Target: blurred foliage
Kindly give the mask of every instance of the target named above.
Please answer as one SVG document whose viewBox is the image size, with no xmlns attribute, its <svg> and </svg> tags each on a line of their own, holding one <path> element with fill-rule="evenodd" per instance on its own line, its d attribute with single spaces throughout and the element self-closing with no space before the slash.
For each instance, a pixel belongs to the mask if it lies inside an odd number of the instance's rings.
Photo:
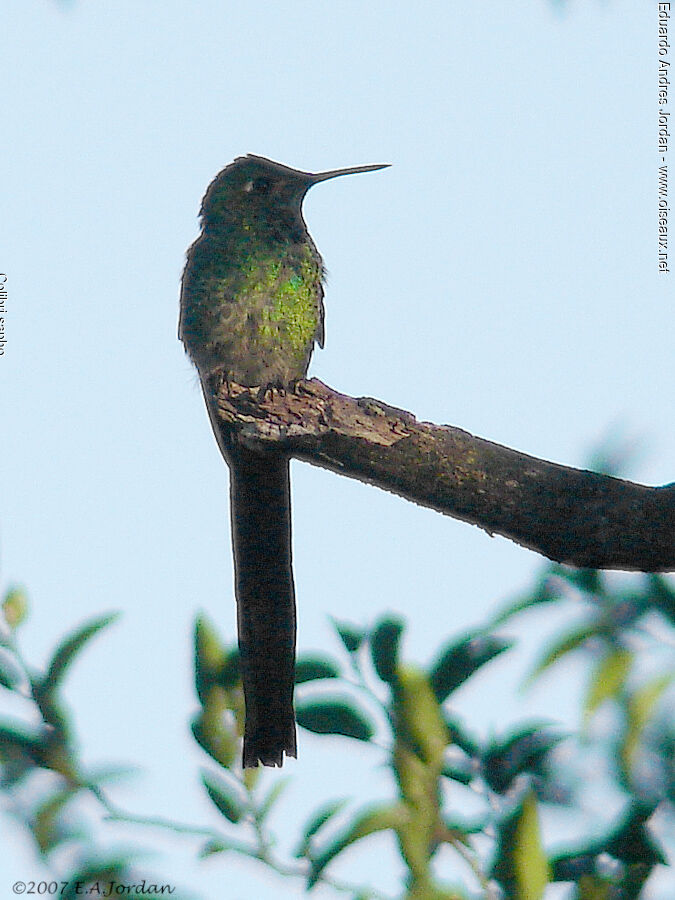
<svg viewBox="0 0 675 900">
<path fill-rule="evenodd" d="M 553 883 L 564 885 L 570 900 L 630 900 L 641 897 L 653 871 L 668 864 L 665 836 L 675 834 L 675 726 L 673 720 L 675 590 L 664 576 L 644 575 L 628 579 L 548 563 L 530 590 L 496 615 L 486 627 L 448 640 L 425 666 L 404 659 L 405 621 L 389 613 L 368 627 L 333 621 L 337 652 L 299 656 L 297 670 L 299 727 L 332 740 L 355 741 L 372 755 L 372 765 L 391 771 L 391 791 L 374 802 L 362 804 L 356 784 L 353 798 L 322 796 L 295 837 L 295 856 L 280 856 L 271 814 L 292 786 L 292 779 L 270 770 L 241 768 L 244 705 L 237 648 L 224 643 L 211 623 L 201 615 L 194 626 L 195 686 L 199 707 L 192 724 L 194 738 L 212 762 L 202 770 L 202 783 L 220 825 L 194 828 L 172 821 L 140 818 L 122 811 L 107 798 L 114 775 L 84 771 L 74 725 L 62 699 L 62 688 L 81 651 L 116 618 L 108 615 L 88 621 L 60 641 L 42 671 L 26 665 L 17 638 L 29 611 L 25 593 L 15 588 L 4 596 L 0 637 L 0 686 L 26 707 L 25 717 L 0 719 L 0 794 L 6 811 L 32 836 L 36 852 L 64 897 L 75 896 L 91 886 L 161 884 L 159 878 L 139 874 L 134 852 L 105 845 L 105 822 L 145 824 L 199 837 L 203 859 L 232 851 L 263 864 L 283 878 L 301 880 L 307 891 L 319 883 L 355 900 L 385 900 L 378 886 L 355 885 L 336 874 L 348 849 L 377 833 L 391 835 L 405 873 L 398 897 L 408 900 L 545 900 Z M 497 632 L 520 617 L 550 613 L 564 609 L 565 631 L 551 635 L 530 668 L 525 684 L 552 677 L 561 665 L 583 678 L 577 733 L 548 721 L 515 722 L 502 734 L 479 735 L 453 712 L 454 693 L 516 649 L 515 642 Z M 548 812 L 558 809 L 578 818 L 577 838 L 572 847 L 553 847 L 547 833 Z M 620 802 L 594 812 L 602 827 L 588 827 L 589 778 L 602 784 L 598 796 L 613 794 Z M 95 800 L 96 816 L 84 816 L 84 797 Z"/>
<path fill-rule="evenodd" d="M 261 769 L 242 771 L 243 695 L 237 672 L 238 650 L 223 645 L 213 626 L 202 616 L 194 632 L 196 685 L 201 708 L 192 727 L 202 748 L 218 766 L 218 773 L 204 774 L 205 788 L 229 831 L 203 848 L 204 855 L 234 850 L 262 862 L 283 876 L 301 878 L 308 890 L 319 882 L 361 900 L 386 897 L 376 886 L 351 885 L 332 874 L 345 850 L 379 831 L 392 834 L 406 873 L 400 896 L 408 900 L 535 900 L 546 897 L 549 884 L 565 883 L 568 897 L 578 900 L 628 900 L 639 897 L 654 868 L 667 865 L 666 853 L 652 826 L 658 821 L 661 834 L 675 833 L 675 729 L 673 722 L 675 592 L 667 579 L 654 574 L 628 578 L 548 563 L 527 594 L 516 599 L 486 626 L 442 645 L 428 666 L 411 664 L 400 654 L 406 623 L 390 613 L 369 627 L 334 621 L 340 652 L 299 657 L 297 717 L 301 729 L 370 746 L 374 765 L 391 770 L 393 793 L 366 807 L 351 799 L 323 797 L 298 836 L 295 862 L 274 855 L 277 837 L 268 826 L 268 816 L 288 783 Z M 514 650 L 514 642 L 496 633 L 503 625 L 542 611 L 565 610 L 565 631 L 551 636 L 532 666 L 525 686 L 553 675 L 558 666 L 574 664 L 585 681 L 578 733 L 571 734 L 549 722 L 517 722 L 503 735 L 478 736 L 452 713 L 453 694 L 497 658 Z M 591 759 L 605 790 L 619 797 L 619 812 L 604 818 L 603 828 L 588 828 L 588 763 Z M 577 817 L 579 838 L 573 847 L 552 848 L 541 821 L 555 808 Z M 469 822 L 462 811 L 480 807 Z"/>
<path fill-rule="evenodd" d="M 119 894 L 122 886 L 127 893 L 153 892 L 153 886 L 162 887 L 160 879 L 141 871 L 134 860 L 139 851 L 114 846 L 99 836 L 104 820 L 121 818 L 106 797 L 107 785 L 115 780 L 119 772 L 87 772 L 79 759 L 79 747 L 71 717 L 62 700 L 61 691 L 71 665 L 94 636 L 114 622 L 116 615 L 103 616 L 89 621 L 66 636 L 57 646 L 44 670 L 33 669 L 25 662 L 19 646 L 19 630 L 29 615 L 28 599 L 22 590 L 15 588 L 5 593 L 0 622 L 0 685 L 25 712 L 20 719 L 0 718 L 0 797 L 4 811 L 32 838 L 36 853 L 45 871 L 54 877 L 25 881 L 26 893 L 56 894 L 65 900 L 79 896 L 105 896 Z M 97 813 L 94 817 L 84 811 L 92 807 L 85 798 L 94 799 Z M 178 897 L 175 887 L 172 896 Z"/>
<path fill-rule="evenodd" d="M 391 792 L 368 804 L 344 797 L 320 797 L 296 836 L 294 857 L 281 857 L 271 815 L 292 787 L 292 779 L 269 770 L 240 768 L 244 708 L 237 647 L 227 646 L 207 619 L 199 616 L 195 628 L 195 686 L 199 707 L 192 724 L 194 738 L 212 762 L 202 770 L 202 782 L 220 826 L 193 828 L 170 821 L 137 817 L 119 810 L 107 797 L 114 775 L 84 771 L 74 725 L 62 699 L 62 688 L 81 651 L 116 618 L 105 616 L 89 621 L 62 639 L 41 671 L 26 665 L 17 638 L 29 611 L 25 593 L 15 588 L 4 597 L 0 635 L 0 686 L 26 707 L 24 718 L 0 719 L 0 794 L 6 810 L 32 836 L 37 854 L 66 898 L 98 885 L 160 884 L 160 879 L 139 874 L 134 852 L 105 845 L 105 822 L 146 824 L 200 837 L 202 858 L 235 852 L 263 864 L 283 878 L 300 879 L 307 890 L 320 883 L 356 900 L 387 897 L 378 887 L 352 884 L 337 875 L 346 850 L 377 833 L 390 833 L 405 873 L 399 896 L 408 900 L 539 900 L 558 882 L 577 900 L 629 900 L 640 897 L 654 870 L 668 864 L 664 835 L 675 834 L 675 731 L 673 709 L 675 590 L 663 576 L 645 575 L 628 579 L 548 564 L 528 592 L 511 603 L 484 628 L 448 640 L 425 666 L 404 659 L 405 621 L 389 613 L 368 627 L 334 621 L 337 652 L 299 656 L 297 716 L 300 727 L 332 740 L 355 741 L 372 754 L 373 766 L 390 769 Z M 584 681 L 578 731 L 574 735 L 549 721 L 514 722 L 503 734 L 479 735 L 453 712 L 453 695 L 499 657 L 507 662 L 516 642 L 497 633 L 509 622 L 564 608 L 566 629 L 547 639 L 525 682 L 553 677 L 557 667 L 574 665 Z M 589 776 L 621 798 L 599 827 L 587 826 Z M 555 848 L 547 834 L 547 812 L 558 808 L 579 819 L 575 845 Z M 96 818 L 84 816 L 84 797 L 95 800 Z"/>
<path fill-rule="evenodd" d="M 355 783 L 352 798 L 330 796 L 330 781 L 294 837 L 295 853 L 284 855 L 273 823 L 288 821 L 275 813 L 292 800 L 293 778 L 269 769 L 241 769 L 244 704 L 237 647 L 228 645 L 204 615 L 197 618 L 194 633 L 195 692 L 199 706 L 191 724 L 194 739 L 209 759 L 200 776 L 217 824 L 194 828 L 174 821 L 137 817 L 118 808 L 109 798 L 115 775 L 86 771 L 80 759 L 74 723 L 61 694 L 79 655 L 116 617 L 107 615 L 87 622 L 62 639 L 41 671 L 25 663 L 17 639 L 28 614 L 28 598 L 17 588 L 4 595 L 0 625 L 0 691 L 24 706 L 24 717 L 0 719 L 0 797 L 7 812 L 32 836 L 37 854 L 66 898 L 97 884 L 160 884 L 159 879 L 139 875 L 134 853 L 105 843 L 106 823 L 158 826 L 198 840 L 202 859 L 235 852 L 310 890 L 319 884 L 353 900 L 386 900 L 378 885 L 358 885 L 342 878 L 350 849 L 377 834 L 390 836 L 403 877 L 396 900 L 546 900 L 552 893 L 567 900 L 631 900 L 645 896 L 653 875 L 672 862 L 675 824 L 675 588 L 661 575 L 623 576 L 546 563 L 529 590 L 512 601 L 481 628 L 445 640 L 425 666 L 404 657 L 406 622 L 390 612 L 367 626 L 333 620 L 335 652 L 300 655 L 296 666 L 298 726 L 326 740 L 337 741 L 390 777 L 383 795 L 366 804 L 359 800 L 360 784 Z M 562 727 L 552 719 L 514 721 L 500 733 L 481 734 L 455 712 L 455 693 L 489 674 L 493 662 L 513 667 L 518 644 L 501 631 L 531 620 L 541 638 L 522 687 L 556 678 L 581 685 L 578 727 Z M 576 837 L 567 847 L 554 845 L 561 814 Z"/>
</svg>

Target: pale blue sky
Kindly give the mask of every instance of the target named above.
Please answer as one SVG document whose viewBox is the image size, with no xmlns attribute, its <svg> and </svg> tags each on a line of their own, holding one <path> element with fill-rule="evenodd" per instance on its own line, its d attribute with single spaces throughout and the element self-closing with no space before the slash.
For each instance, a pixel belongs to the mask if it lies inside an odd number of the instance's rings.
<svg viewBox="0 0 675 900">
<path fill-rule="evenodd" d="M 631 475 L 652 485 L 674 480 L 675 448 L 672 277 L 656 272 L 656 2 L 571 2 L 564 11 L 549 2 L 285 3 L 157 0 L 62 4 L 13 0 L 2 12 L 4 166 L 0 270 L 8 273 L 7 352 L 0 362 L 3 438 L 1 541 L 2 578 L 27 583 L 34 611 L 24 637 L 30 659 L 42 660 L 60 633 L 89 616 L 117 608 L 125 614 L 79 661 L 67 684 L 88 761 L 134 762 L 144 771 L 117 797 L 136 812 L 218 824 L 196 781 L 203 758 L 187 734 L 193 710 L 189 638 L 195 610 L 205 608 L 228 636 L 235 636 L 225 470 L 210 432 L 197 383 L 176 336 L 178 285 L 186 248 L 196 234 L 198 204 L 209 179 L 235 156 L 252 151 L 309 171 L 388 161 L 390 170 L 317 186 L 306 202 L 306 219 L 328 266 L 326 350 L 315 353 L 310 372 L 343 392 L 371 396 L 555 462 L 577 466 L 614 422 L 645 439 L 645 453 Z M 410 618 L 406 654 L 425 661 L 444 638 L 481 621 L 530 579 L 540 562 L 534 554 L 468 526 L 318 469 L 295 463 L 293 492 L 300 649 L 332 648 L 328 614 L 364 623 L 390 609 Z M 330 793 L 380 797 L 388 787 L 370 754 L 355 760 L 351 746 L 300 734 L 300 761 L 287 767 L 297 781 L 282 812 L 292 827 L 306 817 L 330 780 Z M 153 869 L 207 897 L 291 898 L 300 892 L 229 856 L 198 865 L 193 841 L 171 839 Z M 510 697 L 517 675 L 497 662 L 485 691 L 457 697 L 478 728 L 501 727 L 519 711 L 573 716 L 577 693 L 551 679 L 518 703 Z M 16 878 L 39 878 L 39 868 L 25 849 L 0 861 L 0 894 Z M 356 852 L 350 878 L 365 878 L 374 856 Z M 139 830 L 118 835 L 151 845 L 157 836 Z M 395 890 L 398 872 L 386 866 L 381 886 Z"/>
</svg>

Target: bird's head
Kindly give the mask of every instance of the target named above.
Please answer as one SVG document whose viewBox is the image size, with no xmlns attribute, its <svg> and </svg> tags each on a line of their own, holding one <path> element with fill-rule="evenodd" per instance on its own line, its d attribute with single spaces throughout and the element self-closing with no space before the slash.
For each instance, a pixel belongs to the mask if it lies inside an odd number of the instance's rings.
<svg viewBox="0 0 675 900">
<path fill-rule="evenodd" d="M 261 156 L 249 155 L 237 158 L 219 173 L 210 184 L 202 201 L 201 214 L 204 224 L 215 224 L 243 216 L 252 220 L 292 214 L 299 216 L 303 200 L 310 187 L 317 183 L 337 176 L 379 170 L 387 165 L 371 165 L 336 170 L 315 174 L 294 169 Z"/>
</svg>

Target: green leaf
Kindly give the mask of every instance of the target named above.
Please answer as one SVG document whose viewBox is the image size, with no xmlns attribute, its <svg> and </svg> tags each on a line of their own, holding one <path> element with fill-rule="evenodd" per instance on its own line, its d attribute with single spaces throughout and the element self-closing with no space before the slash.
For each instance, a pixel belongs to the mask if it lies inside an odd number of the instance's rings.
<svg viewBox="0 0 675 900">
<path fill-rule="evenodd" d="M 547 859 L 541 841 L 536 800 L 533 793 L 529 793 L 524 800 L 517 832 L 517 841 L 515 849 L 514 858 L 517 880 L 519 887 L 518 896 L 524 900 L 539 900 L 543 895 L 549 880 L 550 873 Z"/>
<path fill-rule="evenodd" d="M 12 722 L 8 720 L 3 720 L 0 724 L 0 760 L 4 761 L 7 753 L 19 751 L 32 756 L 37 748 L 43 745 L 44 739 L 37 731 L 28 730 L 21 722 Z"/>
<path fill-rule="evenodd" d="M 240 656 L 238 647 L 234 646 L 226 649 L 225 658 L 217 678 L 217 684 L 226 690 L 241 686 Z"/>
<path fill-rule="evenodd" d="M 444 720 L 449 736 L 449 742 L 456 745 L 469 757 L 473 759 L 481 757 L 483 751 L 479 740 L 473 735 L 468 733 L 463 724 L 460 723 L 456 717 L 449 714 L 443 709 Z"/>
<path fill-rule="evenodd" d="M 239 822 L 246 812 L 245 806 L 235 790 L 224 780 L 203 769 L 201 776 L 202 782 L 211 800 L 221 814 L 231 822 L 235 824 Z"/>
<path fill-rule="evenodd" d="M 46 732 L 46 736 L 43 744 L 36 754 L 36 760 L 40 766 L 62 775 L 68 782 L 73 783 L 81 780 L 77 767 L 78 763 L 67 740 L 66 728 L 57 727 Z"/>
<path fill-rule="evenodd" d="M 298 724 L 310 731 L 320 734 L 332 734 L 341 735 L 363 741 L 369 741 L 374 733 L 374 728 L 366 714 L 355 706 L 351 701 L 323 699 L 297 703 L 296 716 Z"/>
<path fill-rule="evenodd" d="M 47 694 L 51 693 L 56 689 L 63 678 L 64 674 L 76 655 L 91 638 L 101 630 L 109 625 L 119 617 L 119 613 L 114 613 L 91 620 L 66 637 L 58 646 L 52 657 L 46 674 L 40 685 L 41 691 Z"/>
<path fill-rule="evenodd" d="M 48 681 L 46 677 L 42 680 L 38 677 L 31 679 L 30 685 L 33 698 L 42 716 L 44 722 L 51 727 L 51 737 L 54 739 L 58 738 L 65 744 L 69 741 L 70 729 L 66 714 L 59 702 L 59 698 L 54 689 L 54 685 Z"/>
<path fill-rule="evenodd" d="M 611 699 L 616 699 L 626 680 L 633 662 L 633 654 L 625 648 L 612 648 L 598 663 L 594 674 L 591 679 L 583 706 L 584 721 L 587 722 L 600 705 Z"/>
<path fill-rule="evenodd" d="M 315 885 L 326 866 L 346 848 L 371 834 L 381 831 L 392 829 L 396 830 L 405 824 L 408 819 L 409 815 L 403 804 L 370 807 L 358 814 L 339 836 L 326 847 L 321 854 L 314 858 L 308 878 L 307 886 L 308 890 Z"/>
<path fill-rule="evenodd" d="M 550 880 L 550 869 L 541 842 L 536 799 L 532 790 L 528 790 L 514 810 L 499 823 L 497 831 L 498 841 L 496 858 L 492 868 L 492 874 L 499 882 L 504 890 L 507 900 L 542 900 L 546 886 Z"/>
<path fill-rule="evenodd" d="M 74 834 L 72 830 L 68 828 L 60 817 L 65 805 L 75 796 L 75 792 L 71 790 L 65 790 L 56 792 L 39 805 L 35 812 L 32 824 L 32 832 L 41 854 L 46 855 L 58 845 L 69 839 L 73 838 Z"/>
<path fill-rule="evenodd" d="M 657 574 L 650 574 L 648 577 L 648 602 L 655 607 L 664 615 L 671 625 L 675 625 L 675 590 L 666 578 Z"/>
<path fill-rule="evenodd" d="M 655 707 L 663 693 L 673 682 L 675 674 L 668 672 L 649 681 L 629 697 L 627 705 L 627 724 L 621 750 L 622 761 L 626 770 L 631 770 L 636 752 L 643 732 L 649 722 Z"/>
<path fill-rule="evenodd" d="M 381 619 L 375 626 L 370 635 L 370 645 L 372 662 L 376 672 L 380 679 L 386 683 L 394 684 L 396 680 L 396 672 L 398 661 L 399 645 L 404 626 L 403 620 L 397 617 L 388 616 Z"/>
<path fill-rule="evenodd" d="M 642 887 L 656 864 L 665 864 L 665 856 L 648 829 L 647 821 L 654 812 L 654 805 L 645 805 L 635 802 L 626 810 L 620 824 L 605 837 L 593 840 L 586 846 L 563 853 L 552 860 L 553 877 L 556 882 L 575 882 L 577 886 L 576 900 L 634 900 L 642 896 Z M 603 861 L 608 855 L 621 863 L 621 868 L 606 876 L 602 871 L 606 866 Z"/>
<path fill-rule="evenodd" d="M 549 726 L 545 723 L 539 723 L 524 728 L 502 741 L 496 741 L 489 745 L 483 756 L 483 775 L 490 787 L 499 794 L 507 791 L 516 777 L 524 772 L 537 773 L 545 757 L 565 736 L 545 730 Z"/>
<path fill-rule="evenodd" d="M 441 774 L 445 777 L 458 782 L 464 785 L 470 784 L 476 776 L 476 771 L 470 758 L 464 758 L 462 760 L 444 764 Z"/>
<path fill-rule="evenodd" d="M 88 767 L 87 772 L 86 780 L 89 785 L 103 786 L 107 784 L 111 785 L 122 780 L 127 780 L 137 775 L 139 770 L 135 767 L 131 765 L 116 765 L 104 765 L 92 767 Z"/>
<path fill-rule="evenodd" d="M 280 796 L 287 787 L 290 782 L 291 778 L 281 778 L 274 783 L 258 807 L 257 816 L 259 822 L 262 822 L 267 816 Z"/>
<path fill-rule="evenodd" d="M 327 657 L 321 656 L 302 656 L 297 659 L 295 671 L 295 681 L 297 685 L 308 681 L 329 678 L 336 678 L 340 676 L 340 670 L 336 663 Z"/>
<path fill-rule="evenodd" d="M 579 569 L 564 567 L 560 566 L 559 573 L 567 582 L 571 584 L 581 592 L 585 594 L 597 597 L 606 595 L 606 588 L 604 579 L 601 572 L 595 569 Z"/>
<path fill-rule="evenodd" d="M 26 620 L 28 613 L 28 600 L 25 591 L 19 588 L 11 588 L 5 595 L 2 605 L 3 614 L 6 624 L 13 630 L 20 626 Z"/>
<path fill-rule="evenodd" d="M 491 620 L 490 627 L 495 628 L 522 612 L 534 606 L 555 602 L 563 599 L 563 595 L 556 589 L 554 580 L 550 576 L 548 568 L 547 571 L 540 579 L 534 590 L 522 596 L 518 597 L 501 611 Z"/>
<path fill-rule="evenodd" d="M 561 639 L 552 645 L 542 656 L 525 680 L 525 686 L 528 686 L 548 668 L 564 656 L 582 646 L 585 642 L 601 633 L 602 629 L 598 623 L 585 623 L 568 633 Z"/>
<path fill-rule="evenodd" d="M 623 893 L 617 893 L 617 887 L 609 880 L 605 879 L 598 875 L 593 874 L 582 876 L 577 883 L 577 892 L 574 896 L 574 900 L 615 900 L 615 898 L 620 898 L 620 900 L 628 900 Z"/>
<path fill-rule="evenodd" d="M 366 634 L 365 630 L 353 625 L 333 619 L 333 624 L 343 644 L 348 652 L 352 654 L 357 652 L 365 639 Z"/>
<path fill-rule="evenodd" d="M 588 848 L 564 852 L 552 858 L 550 862 L 552 874 L 551 880 L 557 882 L 574 882 L 579 883 L 581 879 L 593 876 L 596 870 L 596 858 L 601 849 L 594 845 Z"/>
<path fill-rule="evenodd" d="M 11 657 L 3 654 L 0 658 L 0 685 L 9 690 L 13 690 L 22 680 L 22 675 L 17 665 Z"/>
<path fill-rule="evenodd" d="M 439 776 L 442 769 L 444 752 L 449 740 L 448 732 L 442 714 L 442 710 L 425 672 L 410 665 L 399 667 L 398 683 L 394 692 L 394 713 L 393 722 L 396 742 L 402 741 L 412 752 Z"/>
<path fill-rule="evenodd" d="M 449 695 L 466 681 L 477 670 L 492 659 L 511 647 L 513 643 L 496 637 L 480 634 L 470 634 L 446 647 L 441 653 L 432 666 L 429 675 L 431 686 L 439 702 L 443 702 Z"/>
<path fill-rule="evenodd" d="M 634 801 L 627 811 L 623 821 L 613 832 L 605 842 L 604 847 L 605 851 L 615 858 L 629 864 L 653 865 L 658 864 L 667 865 L 667 860 L 663 851 L 652 835 L 647 825 L 647 821 L 654 813 L 654 805 L 644 805 Z"/>
<path fill-rule="evenodd" d="M 322 827 L 333 817 L 345 807 L 347 799 L 337 799 L 329 802 L 321 806 L 312 817 L 305 826 L 301 841 L 294 854 L 297 859 L 306 856 L 308 852 L 311 840 Z"/>
<path fill-rule="evenodd" d="M 229 769 L 236 759 L 239 743 L 238 737 L 223 721 L 222 713 L 224 709 L 218 704 L 207 701 L 207 705 L 194 719 L 191 725 L 192 734 L 195 740 L 204 751 L 215 761 L 224 768 Z"/>
<path fill-rule="evenodd" d="M 492 814 L 487 813 L 477 816 L 472 820 L 462 818 L 455 813 L 442 816 L 443 825 L 448 831 L 452 833 L 452 837 L 459 837 L 463 838 L 469 835 L 476 834 L 484 834 L 491 829 L 492 821 Z M 470 846 L 469 842 L 462 840 L 468 846 Z"/>
<path fill-rule="evenodd" d="M 131 881 L 130 868 L 131 859 L 120 854 L 106 859 L 92 860 L 80 862 L 76 870 L 71 872 L 64 880 L 68 885 L 59 896 L 60 900 L 79 900 L 83 896 L 95 897 L 97 893 L 89 892 L 89 887 L 99 882 L 101 894 L 105 886 L 113 882 L 117 884 L 127 884 Z"/>
<path fill-rule="evenodd" d="M 225 662 L 226 656 L 224 648 L 214 627 L 205 615 L 200 614 L 195 621 L 194 638 L 194 654 L 195 686 L 200 702 L 204 703 L 209 690 L 213 685 L 218 683 L 218 678 Z"/>
<path fill-rule="evenodd" d="M 232 847 L 226 843 L 219 840 L 208 840 L 201 848 L 198 853 L 198 859 L 206 859 L 214 855 L 225 852 Z"/>
<path fill-rule="evenodd" d="M 22 723 L 3 720 L 0 724 L 0 762 L 2 766 L 2 780 L 3 786 L 18 784 L 22 779 L 40 765 L 41 755 L 44 749 L 44 739 L 36 732 L 27 730 Z"/>
</svg>

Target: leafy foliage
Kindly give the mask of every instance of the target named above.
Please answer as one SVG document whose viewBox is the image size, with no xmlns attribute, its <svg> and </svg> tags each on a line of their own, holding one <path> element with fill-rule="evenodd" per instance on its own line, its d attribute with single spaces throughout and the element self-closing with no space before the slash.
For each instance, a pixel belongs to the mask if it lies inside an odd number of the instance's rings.
<svg viewBox="0 0 675 900">
<path fill-rule="evenodd" d="M 249 836 L 237 849 L 281 873 L 303 878 L 308 889 L 320 883 L 344 890 L 346 885 L 331 874 L 347 849 L 380 831 L 392 834 L 405 868 L 405 900 L 492 900 L 498 896 L 512 900 L 545 900 L 549 884 L 567 882 L 578 900 L 625 900 L 639 896 L 655 867 L 666 864 L 666 854 L 651 829 L 656 814 L 675 825 L 672 766 L 675 732 L 662 707 L 675 673 L 672 658 L 668 671 L 645 677 L 639 651 L 650 632 L 644 626 L 658 616 L 660 629 L 670 628 L 670 585 L 660 576 L 644 576 L 637 588 L 615 587 L 600 571 L 575 571 L 556 564 L 547 566 L 532 590 L 501 612 L 490 625 L 446 642 L 426 668 L 406 662 L 401 651 L 406 622 L 388 613 L 368 627 L 333 622 L 343 657 L 325 654 L 300 657 L 297 714 L 299 726 L 327 738 L 371 745 L 375 765 L 383 763 L 392 771 L 395 793 L 365 806 L 347 798 L 323 799 L 306 824 L 297 845 L 295 870 L 271 854 L 274 839 L 262 826 L 256 773 L 241 771 L 238 751 L 224 767 L 233 788 L 247 792 L 248 810 L 236 820 L 236 829 Z M 554 635 L 532 668 L 526 684 L 545 678 L 570 654 L 588 671 L 578 737 L 547 721 L 517 723 L 504 735 L 477 736 L 450 710 L 454 693 L 485 670 L 491 661 L 514 650 L 514 642 L 494 632 L 498 626 L 545 604 L 547 609 L 572 603 L 577 621 L 562 637 Z M 627 802 L 619 825 L 608 822 L 603 836 L 593 832 L 568 851 L 549 849 L 541 810 L 562 805 L 573 811 L 581 799 L 583 783 L 560 769 L 559 751 L 574 760 L 594 738 L 594 724 L 610 707 L 618 718 L 618 731 L 598 747 Z M 468 865 L 472 876 L 466 884 L 448 883 L 436 871 L 441 847 L 446 861 L 454 856 L 458 873 Z M 242 724 L 236 691 L 219 728 L 241 740 Z M 462 814 L 465 796 L 484 804 L 469 822 Z M 383 897 L 374 887 L 349 886 L 353 897 Z M 640 767 L 645 753 L 649 754 L 651 781 Z M 220 812 L 232 824 L 231 802 Z"/>
<path fill-rule="evenodd" d="M 373 735 L 374 731 L 373 727 L 365 713 L 356 707 L 354 703 L 348 699 L 324 699 L 316 701 L 306 701 L 298 704 L 296 710 L 297 723 L 308 730 L 318 734 L 329 734 L 340 735 L 362 741 L 369 741 Z"/>
<path fill-rule="evenodd" d="M 497 827 L 497 849 L 491 873 L 501 886 L 507 900 L 538 900 L 543 896 L 545 888 L 550 881 L 550 866 L 541 842 L 536 799 L 532 790 L 526 790 L 514 806 L 500 820 Z"/>
<path fill-rule="evenodd" d="M 23 704 L 30 726 L 19 720 L 0 719 L 0 794 L 33 839 L 36 853 L 44 864 L 53 872 L 62 898 L 72 898 L 86 894 L 101 895 L 112 882 L 123 885 L 141 882 L 145 874 L 139 872 L 130 853 L 99 845 L 99 839 L 94 839 L 94 830 L 103 818 L 124 819 L 108 800 L 104 789 L 105 773 L 96 775 L 86 770 L 79 759 L 73 724 L 60 696 L 65 678 L 77 657 L 93 637 L 115 621 L 116 615 L 98 617 L 77 628 L 60 641 L 44 671 L 33 670 L 24 661 L 18 644 L 18 630 L 28 620 L 29 606 L 25 591 L 13 588 L 5 594 L 0 625 L 0 684 Z M 91 809 L 91 798 L 99 808 L 98 822 L 93 822 L 83 817 L 84 808 Z M 146 875 L 147 884 L 155 884 L 159 880 Z"/>
<path fill-rule="evenodd" d="M 310 656 L 301 656 L 296 660 L 295 681 L 297 685 L 305 682 L 329 678 L 337 678 L 340 674 L 339 668 L 329 659 L 322 656 L 314 655 Z"/>
<path fill-rule="evenodd" d="M 390 834 L 405 871 L 401 897 L 410 900 L 547 900 L 551 884 L 564 884 L 575 900 L 631 900 L 642 896 L 655 870 L 668 864 L 668 855 L 657 834 L 675 833 L 675 730 L 672 703 L 675 662 L 671 651 L 675 592 L 663 576 L 636 576 L 629 585 L 595 571 L 576 571 L 548 564 L 531 590 L 498 614 L 490 625 L 444 642 L 425 667 L 407 660 L 402 650 L 406 628 L 403 618 L 387 613 L 367 627 L 334 621 L 338 652 L 300 655 L 297 671 L 299 726 L 326 740 L 352 742 L 391 772 L 391 792 L 367 804 L 350 797 L 322 797 L 298 835 L 293 859 L 279 857 L 271 825 L 293 780 L 240 767 L 245 708 L 236 647 L 228 646 L 205 616 L 198 616 L 194 632 L 195 697 L 199 706 L 191 724 L 195 740 L 211 762 L 201 776 L 217 826 L 200 828 L 202 858 L 235 852 L 257 861 L 285 878 L 298 877 L 308 890 L 319 884 L 354 898 L 385 898 L 375 886 L 352 885 L 334 874 L 352 848 L 376 834 Z M 109 801 L 102 777 L 85 771 L 79 759 L 72 719 L 62 700 L 63 683 L 85 646 L 115 619 L 101 616 L 72 631 L 59 644 L 42 672 L 25 665 L 18 647 L 18 632 L 27 619 L 28 603 L 23 591 L 8 591 L 3 605 L 4 631 L 0 637 L 0 690 L 18 695 L 33 712 L 24 720 L 0 719 L 0 790 L 17 805 L 22 788 L 38 774 L 50 784 L 35 789 L 23 820 L 43 861 L 63 867 L 62 847 L 71 846 L 67 879 L 88 882 L 133 879 L 133 859 L 97 846 L 78 813 L 82 796 L 93 797 L 107 818 L 195 832 L 179 823 L 143 819 L 120 811 Z M 552 634 L 532 666 L 525 685 L 551 678 L 564 660 L 586 673 L 577 733 L 565 732 L 552 721 L 515 722 L 505 733 L 481 735 L 453 711 L 454 694 L 516 649 L 497 629 L 532 610 L 567 609 L 572 623 L 562 635 Z M 574 767 L 590 750 L 599 758 L 623 805 L 617 820 L 597 815 L 605 824 L 590 831 L 583 823 L 584 781 Z M 579 817 L 579 836 L 572 847 L 551 848 L 546 816 L 558 806 Z M 612 729 L 597 727 L 610 716 Z"/>
<path fill-rule="evenodd" d="M 454 641 L 443 650 L 433 665 L 429 675 L 431 686 L 438 701 L 442 703 L 475 672 L 488 662 L 511 647 L 511 642 L 488 634 L 475 633 Z"/>
</svg>

